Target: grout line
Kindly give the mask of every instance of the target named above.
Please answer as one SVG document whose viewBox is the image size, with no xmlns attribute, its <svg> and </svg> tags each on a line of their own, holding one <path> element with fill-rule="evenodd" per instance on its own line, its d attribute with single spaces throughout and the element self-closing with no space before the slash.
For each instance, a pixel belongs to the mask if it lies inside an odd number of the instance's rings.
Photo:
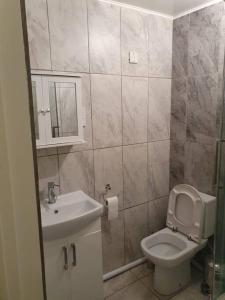
<svg viewBox="0 0 225 300">
<path fill-rule="evenodd" d="M 109 299 L 113 296 L 122 291 L 128 288 L 129 287 L 130 287 L 135 284 L 139 281 L 139 278 L 138 280 L 136 276 L 136 280 L 128 284 L 121 288 L 119 288 L 119 289 L 108 296 L 103 298 L 105 299 Z M 129 272 L 131 271 L 126 271 Z"/>
<path fill-rule="evenodd" d="M 149 74 L 148 76 L 127 74 L 123 74 L 107 73 L 93 72 L 89 71 L 89 72 L 82 71 L 78 71 L 70 70 L 72 71 L 64 70 L 63 69 L 63 73 L 67 74 L 68 73 L 78 74 L 97 75 L 114 76 L 131 77 L 143 78 L 162 79 L 168 79 L 172 80 L 173 79 L 172 77 L 164 76 L 157 76 L 151 75 Z M 40 71 L 40 69 L 33 69 L 30 71 Z M 58 70 L 57 70 L 53 70 L 56 72 L 62 72 Z M 48 71 L 50 70 L 48 69 L 44 69 L 42 70 Z M 53 71 L 52 68 L 50 71 Z M 90 54 L 89 55 L 90 57 Z M 89 64 L 90 66 L 90 63 Z"/>
<path fill-rule="evenodd" d="M 144 276 L 143 278 L 139 279 L 139 282 L 148 290 L 150 294 L 155 296 L 157 299 L 157 300 L 161 300 L 156 293 L 153 292 L 153 288 L 149 287 L 148 287 L 144 284 L 142 280 L 144 278 L 149 276 Z"/>
<path fill-rule="evenodd" d="M 147 199 L 148 201 L 150 197 L 148 196 L 150 195 L 149 190 L 150 184 L 149 186 L 150 179 L 149 160 L 149 136 L 150 120 L 149 115 L 150 117 L 150 78 L 149 80 L 150 72 L 150 60 L 151 62 L 150 55 L 150 32 L 149 25 L 150 27 L 149 21 L 149 17 L 146 22 L 147 22 L 147 43 L 148 61 L 148 95 L 147 114 Z M 147 208 L 147 230 L 149 233 L 149 228 L 150 220 L 149 216 L 150 216 L 149 212 L 149 208 Z"/>
<path fill-rule="evenodd" d="M 90 30 L 89 21 L 89 13 L 88 0 L 85 0 L 86 4 L 87 18 L 87 30 L 88 46 L 88 58 L 89 68 L 89 72 L 88 72 L 90 75 L 91 71 L 91 63 L 90 48 L 90 32 L 89 28 Z"/>
<path fill-rule="evenodd" d="M 143 206 L 149 203 L 163 199 L 166 197 L 169 197 L 169 194 L 166 194 L 166 195 L 155 198 L 151 200 L 147 200 L 147 201 L 133 206 L 125 208 L 122 209 L 121 212 L 124 211 L 126 211 L 130 209 L 140 207 L 138 206 Z"/>
<path fill-rule="evenodd" d="M 94 141 L 93 122 L 93 105 L 92 98 L 93 100 L 92 93 L 92 77 L 90 72 L 91 70 L 91 65 L 90 46 L 90 32 L 89 27 L 90 29 L 89 22 L 89 12 L 88 1 L 86 0 L 87 19 L 87 26 L 88 44 L 88 51 L 89 69 L 89 90 L 90 102 L 91 120 L 91 127 L 92 145 L 92 149 L 91 149 L 87 151 L 92 151 L 93 167 L 93 184 L 94 198 L 96 198 L 96 187 L 95 172 L 95 168 L 94 149 Z"/>
<path fill-rule="evenodd" d="M 52 57 L 52 50 L 51 35 L 50 31 L 49 16 L 49 9 L 48 0 L 46 0 L 46 4 L 47 18 L 48 27 L 49 43 L 50 59 L 51 70 L 53 70 Z"/>
<path fill-rule="evenodd" d="M 61 184 L 60 167 L 60 165 L 58 152 L 57 150 L 57 163 L 58 173 L 59 187 L 59 194 L 61 194 L 62 193 Z"/>
<path fill-rule="evenodd" d="M 120 7 L 120 60 L 121 84 L 121 126 L 122 142 L 123 145 L 124 141 L 124 119 L 123 100 L 123 75 L 122 77 L 123 67 L 122 48 L 122 10 Z M 122 197 L 122 210 L 121 210 L 123 226 L 123 265 L 127 264 L 126 263 L 126 253 L 125 240 L 126 242 L 125 235 L 125 222 L 124 207 L 125 199 L 125 195 L 124 172 L 124 157 L 123 148 L 121 145 L 122 157 L 122 186 L 123 190 Z"/>
<path fill-rule="evenodd" d="M 139 280 L 136 275 L 134 276 L 135 278 L 135 280 L 118 289 L 114 292 L 106 297 L 103 298 L 106 299 L 107 299 L 114 295 L 120 291 L 121 291 L 134 284 L 138 282 Z M 120 274 L 113 278 L 105 282 L 109 282 L 115 278 L 121 276 L 123 274 L 128 273 L 132 273 L 134 275 L 129 269 L 128 271 L 127 271 L 124 273 Z"/>
<path fill-rule="evenodd" d="M 150 288 L 146 287 L 144 283 L 142 281 L 143 278 L 148 277 L 148 275 L 145 275 L 142 277 L 141 278 L 136 275 L 136 274 L 131 271 L 133 269 L 129 270 L 124 273 L 123 274 L 128 273 L 130 273 L 134 276 L 135 280 L 131 282 L 116 290 L 116 291 L 109 295 L 105 297 L 104 298 L 104 299 L 108 299 L 112 296 L 123 290 L 128 289 L 126 288 L 130 287 L 138 282 L 139 282 L 152 294 L 153 294 L 152 290 Z M 122 274 L 120 274 L 115 277 L 114 278 L 118 277 Z M 113 279 L 108 280 L 108 282 L 109 282 L 114 279 L 112 278 Z M 158 300 L 158 297 L 157 298 Z"/>
<path fill-rule="evenodd" d="M 90 151 L 94 151 L 107 149 L 120 148 L 132 146 L 139 145 L 145 145 L 153 143 L 161 142 L 166 141 L 170 141 L 173 139 L 167 138 L 165 139 L 157 140 L 146 142 L 141 142 L 139 143 L 119 145 L 102 147 L 94 148 L 95 147 L 84 149 L 77 149 L 79 150 L 73 149 L 73 151 L 63 151 L 62 148 L 64 147 L 56 147 L 54 148 L 58 151 L 56 153 L 43 155 L 37 155 L 37 157 L 46 157 L 53 156 L 58 154 L 59 155 L 65 155 L 79 152 Z M 90 81 L 90 86 L 91 84 L 91 79 Z M 92 130 L 93 132 L 93 127 Z M 60 148 L 60 152 L 59 150 Z"/>
</svg>

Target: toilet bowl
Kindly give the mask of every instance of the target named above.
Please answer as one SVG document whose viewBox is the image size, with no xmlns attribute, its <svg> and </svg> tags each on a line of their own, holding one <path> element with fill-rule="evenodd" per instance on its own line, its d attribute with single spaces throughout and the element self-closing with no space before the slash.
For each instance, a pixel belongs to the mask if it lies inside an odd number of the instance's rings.
<svg viewBox="0 0 225 300">
<path fill-rule="evenodd" d="M 187 239 L 184 235 L 177 232 L 176 233 L 167 228 L 166 228 L 142 240 L 141 245 L 143 251 L 148 260 L 155 264 L 154 279 L 154 288 L 160 293 L 164 295 L 169 295 L 186 286 L 189 282 L 191 278 L 190 261 L 195 254 L 199 251 L 204 248 L 207 243 L 207 240 L 202 240 L 200 244 L 198 244 L 192 241 Z"/>
<path fill-rule="evenodd" d="M 167 217 L 167 228 L 155 233 L 148 237 L 142 240 L 141 245 L 144 254 L 149 261 L 155 265 L 153 284 L 156 291 L 164 295 L 169 295 L 174 293 L 187 286 L 191 278 L 191 272 L 190 263 L 195 254 L 206 246 L 207 242 L 207 238 L 213 234 L 215 220 L 216 206 L 216 198 L 199 192 L 191 186 L 185 185 L 178 185 L 170 193 Z"/>
</svg>

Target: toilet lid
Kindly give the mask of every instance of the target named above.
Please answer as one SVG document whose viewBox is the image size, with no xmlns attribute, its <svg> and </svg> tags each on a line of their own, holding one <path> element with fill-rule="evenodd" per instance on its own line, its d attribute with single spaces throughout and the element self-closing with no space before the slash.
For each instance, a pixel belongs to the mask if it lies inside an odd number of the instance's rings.
<svg viewBox="0 0 225 300">
<path fill-rule="evenodd" d="M 199 242 L 201 241 L 203 229 L 203 220 L 204 204 L 199 193 L 196 189 L 188 185 L 182 184 L 177 186 L 171 191 L 169 199 L 168 211 L 167 216 L 167 226 L 180 232 L 184 234 L 194 241 Z"/>
</svg>

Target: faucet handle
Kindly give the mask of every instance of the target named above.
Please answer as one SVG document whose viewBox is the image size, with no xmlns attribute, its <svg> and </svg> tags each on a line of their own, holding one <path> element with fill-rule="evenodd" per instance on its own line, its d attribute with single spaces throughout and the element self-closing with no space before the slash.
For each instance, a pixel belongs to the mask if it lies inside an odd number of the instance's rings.
<svg viewBox="0 0 225 300">
<path fill-rule="evenodd" d="M 54 183 L 56 182 L 48 182 L 48 188 L 50 189 L 51 188 L 58 187 L 61 185 Z"/>
</svg>

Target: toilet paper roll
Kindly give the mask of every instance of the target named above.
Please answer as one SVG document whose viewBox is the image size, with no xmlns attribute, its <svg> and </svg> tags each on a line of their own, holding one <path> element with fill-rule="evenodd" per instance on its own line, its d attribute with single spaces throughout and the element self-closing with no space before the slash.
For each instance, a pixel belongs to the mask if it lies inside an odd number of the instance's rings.
<svg viewBox="0 0 225 300">
<path fill-rule="evenodd" d="M 118 208 L 119 200 L 117 196 L 113 197 L 111 197 L 106 199 L 106 204 L 108 208 L 108 220 L 110 221 L 115 219 L 118 218 L 118 210 L 119 210 Z"/>
</svg>

